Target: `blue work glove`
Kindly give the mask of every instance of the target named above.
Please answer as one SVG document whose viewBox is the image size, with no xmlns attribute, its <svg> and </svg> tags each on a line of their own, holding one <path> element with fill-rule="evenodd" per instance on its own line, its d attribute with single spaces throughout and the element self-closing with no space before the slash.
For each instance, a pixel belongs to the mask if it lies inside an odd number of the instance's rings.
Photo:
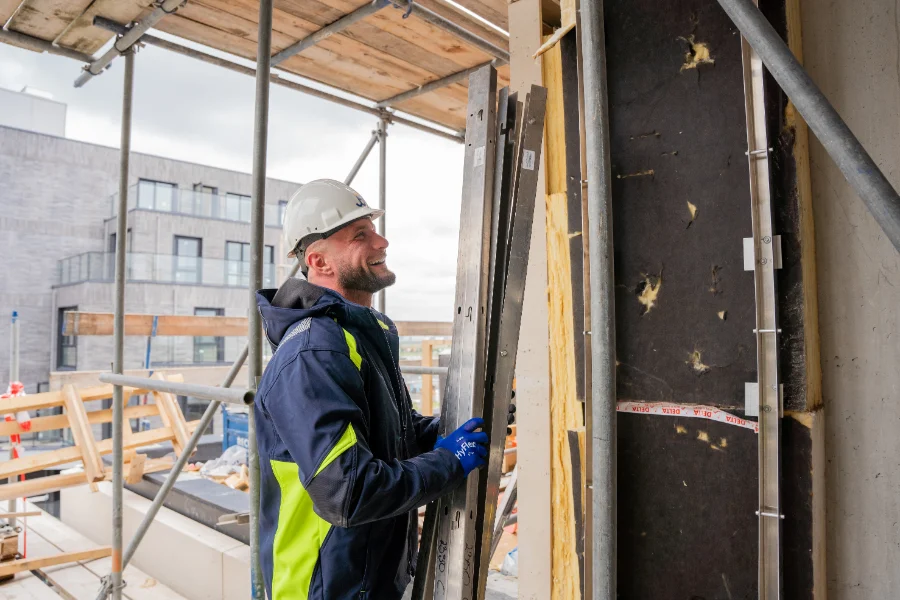
<svg viewBox="0 0 900 600">
<path fill-rule="evenodd" d="M 444 448 L 454 454 L 460 462 L 464 472 L 464 476 L 468 476 L 472 471 L 485 465 L 488 452 L 488 445 L 489 439 L 487 433 L 474 431 L 483 426 L 483 418 L 472 418 L 452 433 L 446 438 L 439 438 L 434 449 Z"/>
</svg>

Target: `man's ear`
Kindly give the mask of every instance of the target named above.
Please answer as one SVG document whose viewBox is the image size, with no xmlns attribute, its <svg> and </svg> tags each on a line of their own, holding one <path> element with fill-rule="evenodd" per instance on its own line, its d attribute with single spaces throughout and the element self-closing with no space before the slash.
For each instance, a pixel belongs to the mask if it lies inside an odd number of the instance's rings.
<svg viewBox="0 0 900 600">
<path fill-rule="evenodd" d="M 320 276 L 329 276 L 333 274 L 333 267 L 327 259 L 325 252 L 323 252 L 324 248 L 318 242 L 313 244 L 306 250 L 305 257 L 306 264 L 310 272 Z"/>
</svg>

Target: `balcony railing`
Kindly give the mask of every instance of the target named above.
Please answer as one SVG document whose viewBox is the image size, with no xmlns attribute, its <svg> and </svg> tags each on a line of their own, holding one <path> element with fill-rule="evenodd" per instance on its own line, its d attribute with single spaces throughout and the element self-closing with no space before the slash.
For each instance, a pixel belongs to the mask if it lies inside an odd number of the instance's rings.
<svg viewBox="0 0 900 600">
<path fill-rule="evenodd" d="M 249 196 L 229 193 L 202 191 L 178 187 L 152 182 L 141 182 L 128 188 L 128 210 L 138 209 L 239 222 L 250 223 L 251 200 Z M 276 204 L 265 204 L 265 226 L 281 227 L 282 222 L 281 206 Z M 110 196 L 110 217 L 116 216 L 118 204 L 118 192 Z"/>
<path fill-rule="evenodd" d="M 238 287 L 248 287 L 250 266 L 249 262 L 217 259 L 142 253 L 127 253 L 126 258 L 126 277 L 128 281 Z M 59 260 L 57 284 L 64 285 L 90 281 L 103 282 L 113 281 L 115 273 L 115 257 L 114 253 L 88 252 Z M 264 287 L 272 287 L 276 286 L 276 266 L 272 264 L 265 264 L 263 270 Z"/>
</svg>

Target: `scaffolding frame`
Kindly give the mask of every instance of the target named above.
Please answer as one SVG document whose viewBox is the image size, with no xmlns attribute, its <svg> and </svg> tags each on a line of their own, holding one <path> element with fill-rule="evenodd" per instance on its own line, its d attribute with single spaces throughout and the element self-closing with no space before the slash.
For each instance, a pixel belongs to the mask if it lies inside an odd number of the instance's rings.
<svg viewBox="0 0 900 600">
<path fill-rule="evenodd" d="M 116 43 L 99 59 L 89 61 L 76 83 L 79 87 L 106 69 L 117 55 L 125 55 L 126 71 L 123 93 L 122 142 L 119 184 L 121 201 L 128 196 L 121 191 L 128 181 L 133 87 L 134 57 L 139 43 L 147 43 L 254 77 L 256 84 L 254 135 L 249 306 L 255 305 L 255 293 L 262 285 L 263 240 L 269 95 L 270 83 L 276 83 L 325 100 L 377 116 L 376 128 L 343 182 L 350 185 L 377 143 L 379 147 L 379 205 L 383 210 L 386 205 L 387 126 L 396 122 L 462 144 L 461 132 L 452 133 L 399 116 L 387 109 L 392 105 L 464 79 L 473 69 L 467 69 L 371 106 L 284 79 L 270 72 L 273 66 L 390 4 L 373 2 L 313 34 L 275 56 L 271 55 L 273 0 L 260 0 L 257 69 L 252 69 L 145 33 L 166 14 L 176 11 L 181 2 L 166 0 L 172 7 L 161 5 L 140 23 L 127 27 L 101 17 L 95 17 L 94 24 L 117 34 Z M 122 471 L 123 384 L 141 381 L 147 389 L 161 385 L 157 380 L 123 377 L 125 266 L 125 247 L 117 241 L 116 256 L 114 337 L 115 355 L 113 373 L 102 378 L 114 384 L 113 465 L 113 505 L 112 570 L 104 580 L 97 598 L 120 600 L 124 572 L 187 461 L 222 402 L 235 402 L 238 395 L 243 403 L 254 394 L 262 374 L 262 329 L 258 312 L 250 310 L 248 342 L 219 388 L 196 389 L 193 395 L 211 400 L 196 429 L 154 499 L 127 548 L 123 550 L 122 498 L 124 487 Z M 259 558 L 259 460 L 255 436 L 254 412 L 250 410 L 248 426 L 250 485 L 251 590 L 254 600 L 265 598 Z M 409 3 L 417 14 L 425 14 L 426 20 L 494 54 L 494 63 L 506 64 L 509 54 L 429 11 Z M 244 362 L 249 362 L 247 390 L 229 390 Z M 120 205 L 117 217 L 117 229 L 127 229 L 127 211 Z M 57 49 L 40 40 L 33 39 L 28 42 L 40 50 L 51 52 Z M 379 309 L 385 311 L 385 294 L 383 290 L 379 295 Z M 379 221 L 379 233 L 386 235 L 386 218 Z M 295 263 L 287 278 L 295 276 L 300 265 Z M 444 369 L 429 369 L 430 373 L 443 373 Z M 89 57 L 71 56 L 82 61 Z M 124 234 L 116 237 L 124 242 Z"/>
</svg>

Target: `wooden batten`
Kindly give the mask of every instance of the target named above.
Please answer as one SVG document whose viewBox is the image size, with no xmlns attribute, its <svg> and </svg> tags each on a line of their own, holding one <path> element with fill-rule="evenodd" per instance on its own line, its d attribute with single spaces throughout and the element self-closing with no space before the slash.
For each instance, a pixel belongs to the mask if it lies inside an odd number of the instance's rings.
<svg viewBox="0 0 900 600">
<path fill-rule="evenodd" d="M 74 562 L 90 561 L 108 557 L 112 554 L 109 546 L 95 549 L 82 551 L 64 553 L 46 557 L 21 559 L 0 563 L 0 577 L 17 574 L 21 572 Z"/>
<path fill-rule="evenodd" d="M 23 433 L 34 433 L 69 428 L 69 421 L 67 415 L 53 415 L 45 417 L 38 417 L 31 419 L 31 427 L 27 431 L 22 429 L 16 421 L 4 422 L 0 422 L 0 437 Z M 142 405 L 126 407 L 124 413 L 126 419 L 137 419 L 145 417 L 159 415 L 158 408 L 155 404 Z M 99 424 L 112 422 L 112 408 L 87 412 L 89 424 Z"/>
<path fill-rule="evenodd" d="M 248 324 L 245 317 L 176 315 L 158 315 L 157 320 L 157 336 L 246 336 Z M 71 336 L 105 336 L 112 335 L 114 314 L 110 313 L 66 312 L 62 335 Z M 400 336 L 440 336 L 449 337 L 452 333 L 452 323 L 432 321 L 399 321 L 395 323 Z M 150 336 L 153 332 L 153 315 L 133 314 L 125 316 L 125 336 Z M 112 386 L 106 385 L 80 391 L 85 400 L 108 398 L 112 396 Z M 59 397 L 48 395 L 56 392 L 26 396 L 34 403 L 41 403 L 38 408 L 62 404 Z M 127 388 L 132 395 L 146 392 Z M 25 410 L 35 409 L 26 405 Z"/>
<path fill-rule="evenodd" d="M 61 391 L 64 397 L 66 413 L 68 417 L 76 447 L 80 450 L 84 464 L 85 476 L 88 482 L 92 483 L 103 479 L 104 468 L 99 454 L 82 400 L 73 386 L 67 386 Z"/>
<path fill-rule="evenodd" d="M 558 45 L 549 49 L 542 57 L 543 81 L 548 90 L 547 111 L 545 131 L 546 201 L 546 231 L 550 357 L 551 468 L 552 568 L 552 598 L 562 600 L 581 598 L 581 590 L 577 537 L 575 495 L 568 432 L 583 427 L 582 406 L 577 397 L 576 386 L 575 345 L 573 326 L 573 295 L 571 273 L 568 209 L 568 197 L 566 193 L 566 144 L 561 52 Z"/>
</svg>

